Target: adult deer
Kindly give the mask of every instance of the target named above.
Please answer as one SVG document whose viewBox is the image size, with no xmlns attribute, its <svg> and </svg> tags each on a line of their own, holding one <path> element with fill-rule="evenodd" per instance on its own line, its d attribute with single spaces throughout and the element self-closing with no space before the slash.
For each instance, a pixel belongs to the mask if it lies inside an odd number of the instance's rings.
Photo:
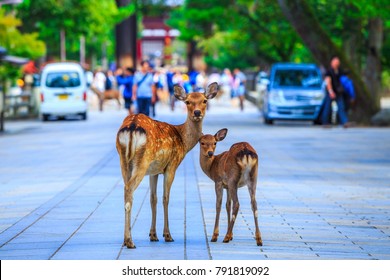
<svg viewBox="0 0 390 280">
<path fill-rule="evenodd" d="M 99 102 L 99 110 L 102 111 L 103 111 L 103 104 L 105 100 L 109 100 L 114 99 L 116 100 L 119 106 L 119 108 L 121 107 L 120 94 L 119 90 L 113 89 L 106 90 L 103 92 L 99 91 L 96 87 L 92 86 L 90 88 L 92 92 L 93 92 L 97 95 Z"/>
<path fill-rule="evenodd" d="M 152 212 L 152 221 L 150 231 L 150 241 L 158 241 L 156 230 L 156 210 L 157 198 L 156 194 L 158 174 L 164 174 L 163 191 L 164 223 L 163 236 L 166 242 L 172 242 L 173 240 L 170 233 L 168 219 L 168 208 L 170 191 L 176 170 L 185 156 L 197 143 L 199 138 L 202 134 L 202 124 L 205 114 L 208 99 L 214 98 L 218 91 L 218 83 L 212 83 L 207 88 L 204 94 L 198 92 L 192 93 L 187 95 L 183 88 L 177 84 L 174 88 L 174 94 L 177 99 L 184 101 L 187 107 L 187 119 L 185 123 L 181 125 L 172 125 L 164 122 L 156 121 L 142 114 L 132 115 L 126 117 L 117 134 L 116 145 L 120 158 L 120 162 L 122 174 L 125 185 L 124 195 L 125 209 L 125 217 L 124 244 L 129 248 L 135 248 L 131 234 L 131 212 L 133 201 L 133 194 L 146 174 L 150 176 L 150 200 Z"/>
<path fill-rule="evenodd" d="M 226 243 L 233 239 L 233 229 L 239 208 L 239 202 L 237 192 L 240 187 L 247 185 L 250 194 L 251 202 L 251 207 L 253 212 L 256 230 L 255 235 L 256 242 L 258 246 L 262 246 L 262 241 L 260 231 L 258 225 L 258 215 L 256 197 L 256 189 L 258 169 L 258 156 L 255 150 L 249 143 L 245 142 L 236 143 L 227 151 L 215 156 L 214 154 L 217 142 L 221 141 L 226 137 L 227 129 L 220 129 L 214 136 L 209 134 L 203 135 L 200 139 L 200 164 L 203 171 L 207 176 L 215 182 L 216 202 L 216 216 L 213 234 L 211 242 L 216 242 L 219 234 L 219 218 L 221 209 L 223 190 L 225 187 L 227 190 L 227 197 L 226 208 L 228 220 L 228 229 L 225 237 L 223 241 Z M 229 218 L 232 211 L 232 219 Z M 233 203 L 233 209 L 231 205 L 231 200 Z"/>
</svg>

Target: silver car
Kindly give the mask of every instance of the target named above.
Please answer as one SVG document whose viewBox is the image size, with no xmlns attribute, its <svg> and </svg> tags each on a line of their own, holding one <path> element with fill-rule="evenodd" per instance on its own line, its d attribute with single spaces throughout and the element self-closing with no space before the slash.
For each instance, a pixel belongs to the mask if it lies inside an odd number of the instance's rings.
<svg viewBox="0 0 390 280">
<path fill-rule="evenodd" d="M 318 118 L 324 98 L 323 82 L 320 70 L 315 64 L 276 63 L 272 67 L 270 73 L 270 79 L 264 99 L 263 104 L 263 113 L 265 124 L 272 124 L 274 120 L 307 120 L 315 122 Z"/>
</svg>

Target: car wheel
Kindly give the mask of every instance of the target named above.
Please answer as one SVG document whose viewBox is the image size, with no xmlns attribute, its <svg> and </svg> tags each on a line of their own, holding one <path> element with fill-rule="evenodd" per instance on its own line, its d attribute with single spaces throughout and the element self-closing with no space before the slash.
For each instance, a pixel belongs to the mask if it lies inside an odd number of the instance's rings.
<svg viewBox="0 0 390 280">
<path fill-rule="evenodd" d="M 273 124 L 273 120 L 268 118 L 264 117 L 264 123 L 268 125 L 272 125 Z"/>
<path fill-rule="evenodd" d="M 83 113 L 80 114 L 82 120 L 87 120 L 87 112 L 85 112 Z"/>
<path fill-rule="evenodd" d="M 313 120 L 313 125 L 322 125 L 322 120 L 318 117 L 317 119 Z"/>
<path fill-rule="evenodd" d="M 42 116 L 42 120 L 45 122 L 49 120 L 50 115 L 48 114 L 43 114 Z"/>
</svg>

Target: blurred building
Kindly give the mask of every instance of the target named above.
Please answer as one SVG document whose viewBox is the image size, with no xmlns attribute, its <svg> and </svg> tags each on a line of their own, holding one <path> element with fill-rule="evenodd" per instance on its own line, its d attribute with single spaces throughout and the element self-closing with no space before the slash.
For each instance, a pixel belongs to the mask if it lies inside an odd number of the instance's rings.
<svg viewBox="0 0 390 280">
<path fill-rule="evenodd" d="M 171 64 L 173 51 L 172 45 L 173 41 L 180 35 L 179 31 L 171 28 L 165 24 L 166 18 L 162 17 L 143 17 L 143 29 L 141 34 L 141 38 L 138 42 L 137 59 L 147 59 L 151 60 L 154 64 L 158 66 L 164 64 Z"/>
</svg>

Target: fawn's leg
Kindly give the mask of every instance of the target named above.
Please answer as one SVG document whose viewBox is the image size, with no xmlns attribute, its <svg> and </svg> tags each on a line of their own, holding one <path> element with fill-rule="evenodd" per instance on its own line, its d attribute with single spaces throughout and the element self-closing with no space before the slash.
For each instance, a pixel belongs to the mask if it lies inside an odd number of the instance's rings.
<svg viewBox="0 0 390 280">
<path fill-rule="evenodd" d="M 231 221 L 231 211 L 232 213 L 231 200 L 232 202 L 231 196 L 228 190 L 227 191 L 227 198 L 226 203 L 227 219 L 227 223 L 228 227 Z M 234 239 L 233 238 L 233 232 L 231 238 L 230 240 Z"/>
<path fill-rule="evenodd" d="M 253 212 L 255 225 L 255 231 L 256 229 L 255 236 L 257 246 L 262 246 L 262 240 L 261 235 L 258 224 L 258 213 L 256 197 L 256 186 L 257 180 L 251 180 L 251 182 L 248 182 L 248 188 L 251 200 L 251 207 Z"/>
<path fill-rule="evenodd" d="M 233 229 L 236 218 L 238 213 L 239 207 L 240 206 L 239 204 L 237 192 L 237 182 L 233 181 L 234 182 L 229 182 L 228 189 L 229 193 L 230 193 L 233 204 L 232 217 L 228 227 L 228 230 L 224 239 L 223 242 L 227 243 L 228 242 L 233 239 Z"/>
<path fill-rule="evenodd" d="M 211 241 L 212 242 L 216 242 L 218 238 L 219 232 L 219 223 L 221 207 L 222 203 L 223 193 L 223 188 L 222 183 L 215 183 L 216 202 L 216 213 L 215 224 L 213 234 Z"/>
</svg>

